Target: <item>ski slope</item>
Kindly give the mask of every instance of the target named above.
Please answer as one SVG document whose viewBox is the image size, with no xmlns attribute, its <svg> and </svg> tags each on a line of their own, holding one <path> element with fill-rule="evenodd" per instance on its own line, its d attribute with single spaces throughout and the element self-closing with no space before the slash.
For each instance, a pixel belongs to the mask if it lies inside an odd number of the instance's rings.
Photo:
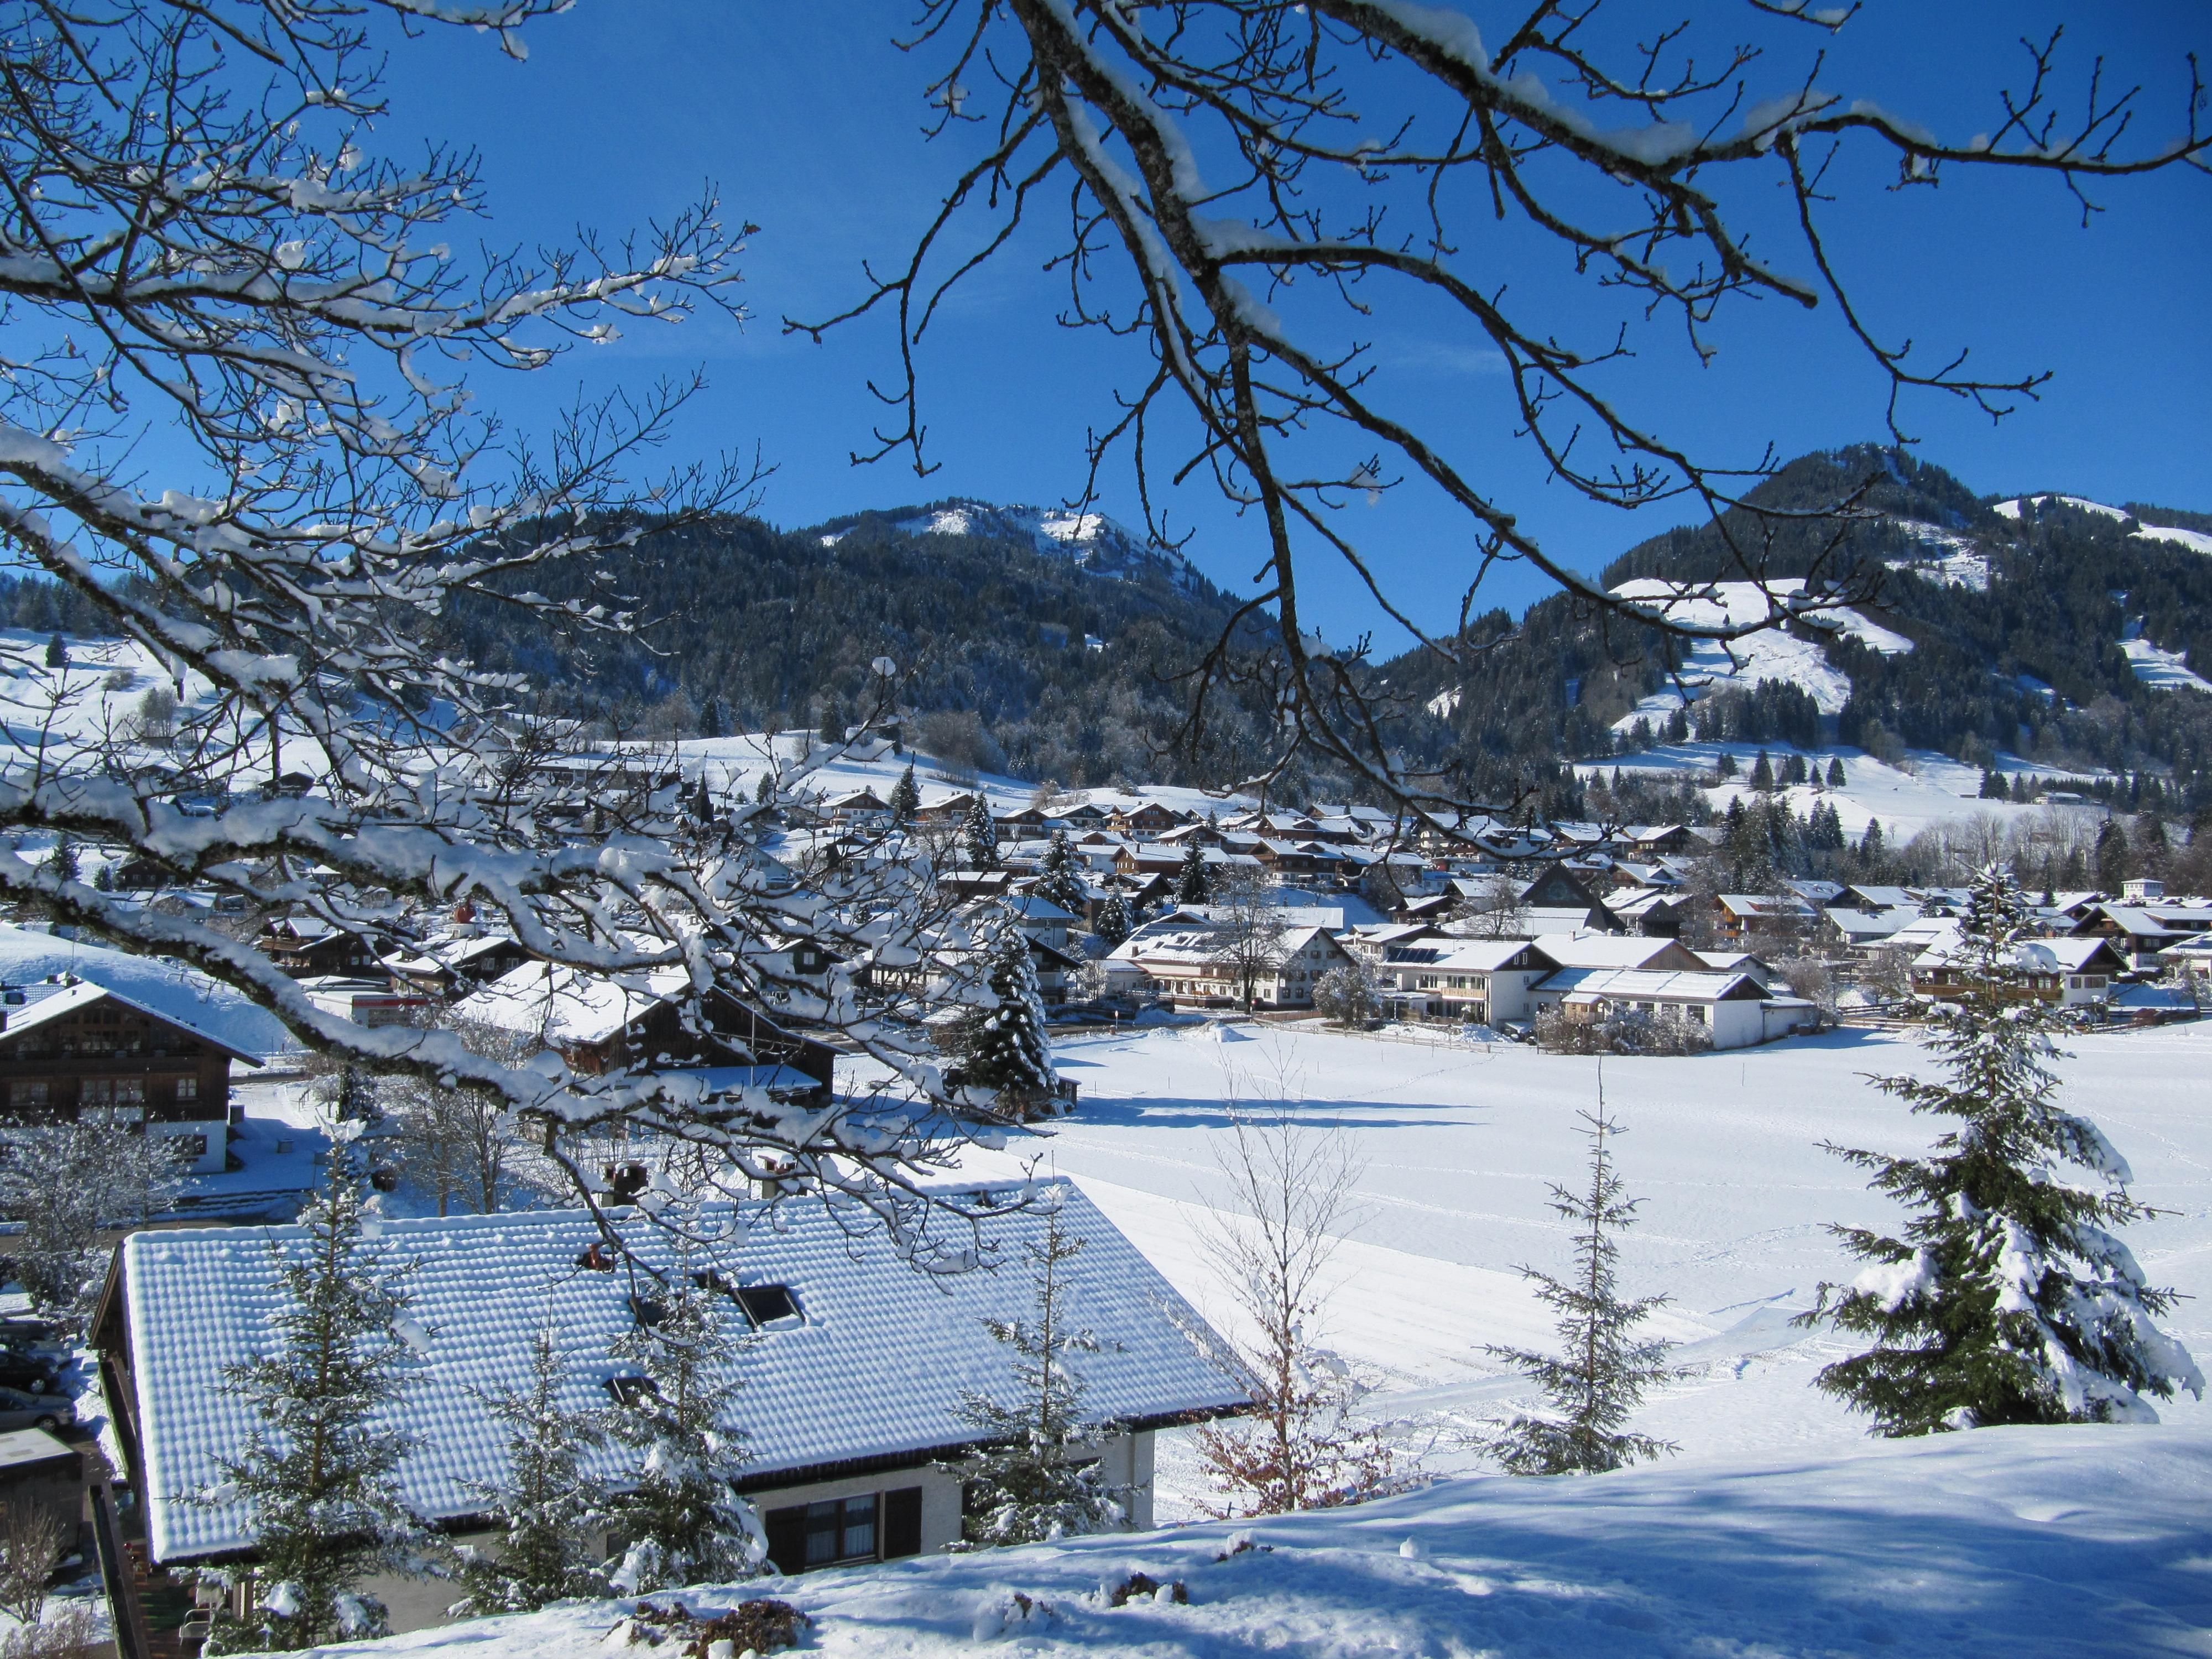
<svg viewBox="0 0 2212 1659">
<path fill-rule="evenodd" d="M 1764 681 L 1784 681 L 1808 692 L 1824 715 L 1839 714 L 1850 696 L 1850 681 L 1829 659 L 1823 644 L 1796 637 L 1778 628 L 1764 628 L 1729 641 L 1693 641 L 1679 678 L 1696 699 L 1729 687 L 1747 690 Z M 1685 591 L 1683 585 L 1651 577 L 1626 582 L 1611 590 L 1619 596 L 1639 601 L 1654 614 L 1679 623 L 1698 626 L 1742 625 L 1766 615 L 1770 608 L 1768 586 L 1752 582 L 1720 582 Z M 1808 612 L 1810 621 L 1829 625 L 1886 654 L 1902 654 L 1913 649 L 1911 641 L 1845 607 Z M 1656 727 L 1686 703 L 1681 690 L 1670 684 L 1641 700 L 1613 729 L 1627 732 L 1641 718 Z M 1786 578 L 1769 585 L 1777 595 L 1802 591 L 1802 580 Z"/>
</svg>

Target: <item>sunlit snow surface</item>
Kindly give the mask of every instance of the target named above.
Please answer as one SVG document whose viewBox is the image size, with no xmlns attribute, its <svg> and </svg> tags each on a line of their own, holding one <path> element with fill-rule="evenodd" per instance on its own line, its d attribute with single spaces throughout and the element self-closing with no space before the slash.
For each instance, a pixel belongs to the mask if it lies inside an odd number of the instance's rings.
<svg viewBox="0 0 2212 1659">
<path fill-rule="evenodd" d="M 1376 1389 L 1368 1408 L 1451 1479 L 1387 1504 L 1248 1524 L 1259 1549 L 1226 1559 L 1232 1524 L 815 1575 L 691 1599 L 708 1607 L 763 1591 L 791 1598 L 816 1619 L 806 1650 L 832 1656 L 1093 1653 L 1241 1659 L 1245 1656 L 1719 1656 L 1727 1658 L 2203 1655 L 2212 1627 L 2212 1413 L 2188 1402 L 2163 1406 L 2160 1427 L 2000 1430 L 1884 1443 L 1808 1383 L 1840 1343 L 1788 1325 L 1820 1279 L 1850 1271 L 1826 1224 L 1889 1224 L 1896 1212 L 1818 1141 L 1905 1149 L 1925 1146 L 1931 1126 L 1866 1086 L 1861 1073 L 1928 1069 L 1912 1043 L 1863 1031 L 1696 1060 L 1608 1060 L 1605 1097 L 1629 1129 L 1615 1149 L 1640 1221 L 1624 1240 L 1625 1290 L 1676 1298 L 1658 1322 L 1696 1375 L 1663 1391 L 1635 1425 L 1681 1443 L 1674 1459 L 1595 1480 L 1516 1480 L 1483 1473 L 1449 1444 L 1453 1431 L 1526 1391 L 1479 1345 L 1543 1341 L 1547 1328 L 1514 1268 L 1565 1265 L 1571 1241 L 1546 1203 L 1547 1182 L 1576 1178 L 1583 1154 L 1574 1113 L 1595 1101 L 1597 1066 L 1509 1045 L 1401 1042 L 1272 1029 L 1231 1045 L 1166 1032 L 1061 1043 L 1061 1066 L 1084 1084 L 1082 1109 L 1044 1145 L 1187 1297 L 1218 1310 L 1224 1298 L 1193 1240 L 1222 1183 L 1214 1168 L 1231 1106 L 1285 1099 L 1310 1126 L 1341 1122 L 1358 1141 L 1361 1206 L 1316 1327 Z M 2190 1294 L 2166 1323 L 2204 1355 L 2212 1345 L 2212 1127 L 2201 1098 L 2212 1026 L 2075 1040 L 2061 1098 L 2094 1115 L 2161 1214 L 2128 1234 L 2152 1278 Z M 600 1605 L 398 1638 L 380 1652 L 468 1651 L 469 1659 L 599 1659 L 617 1610 Z M 1189 1604 L 1106 1607 L 1097 1592 L 1135 1570 L 1188 1584 Z M 1189 1458 L 1170 1446 L 1163 1457 L 1163 1512 L 1188 1514 L 1198 1490 Z"/>
<path fill-rule="evenodd" d="M 1765 628 L 1729 641 L 1692 641 L 1680 678 L 1697 699 L 1729 686 L 1747 689 L 1765 681 L 1784 681 L 1805 690 L 1825 715 L 1839 713 L 1850 698 L 1850 684 L 1844 672 L 1831 663 L 1822 643 L 1795 637 L 1778 628 Z M 1741 624 L 1759 619 L 1771 609 L 1766 586 L 1753 582 L 1720 582 L 1685 590 L 1680 584 L 1651 577 L 1620 584 L 1613 592 L 1636 600 L 1670 621 L 1692 625 Z M 1809 620 L 1831 626 L 1887 655 L 1911 652 L 1912 641 L 1847 608 L 1813 612 Z M 1641 700 L 1635 708 L 1613 724 L 1616 730 L 1627 731 L 1641 718 L 1656 728 L 1686 701 L 1672 684 Z M 1798 579 L 1779 579 L 1770 585 L 1777 595 L 1794 593 L 1803 586 Z"/>
<path fill-rule="evenodd" d="M 2036 496 L 2025 496 L 1995 503 L 1992 510 L 2002 516 L 2016 520 L 2022 515 L 2023 503 L 2055 501 L 2070 507 L 2123 521 L 2131 516 L 2123 509 L 2080 497 L 2059 495 Z M 2199 553 L 2212 555 L 2212 534 L 2182 528 L 2145 525 L 2132 532 L 2134 538 L 2171 543 Z"/>
<path fill-rule="evenodd" d="M 2141 619 L 2131 619 L 2126 625 L 2119 646 L 2137 680 L 2158 689 L 2212 691 L 2212 684 L 2189 668 L 2184 653 L 2161 649 L 2142 635 Z"/>
</svg>

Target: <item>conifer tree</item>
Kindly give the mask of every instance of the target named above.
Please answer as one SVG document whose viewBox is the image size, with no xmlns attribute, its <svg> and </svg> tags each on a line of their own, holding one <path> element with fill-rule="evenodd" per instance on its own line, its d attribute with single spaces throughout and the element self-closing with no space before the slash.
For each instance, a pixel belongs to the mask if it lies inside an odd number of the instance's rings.
<svg viewBox="0 0 2212 1659">
<path fill-rule="evenodd" d="M 989 1334 L 1008 1351 L 1013 1384 L 1006 1397 L 975 1391 L 963 1392 L 960 1415 L 986 1438 L 986 1449 L 951 1467 L 966 1488 L 961 1549 L 1022 1544 L 1112 1530 L 1124 1524 L 1123 1494 L 1105 1484 L 1096 1462 L 1076 1462 L 1081 1449 L 1107 1431 L 1107 1425 L 1088 1422 L 1081 1411 L 1084 1384 L 1072 1356 L 1101 1351 L 1104 1344 L 1074 1322 L 1069 1266 L 1082 1251 L 1083 1240 L 1063 1229 L 1057 1203 L 1048 1203 L 1041 1238 L 1024 1243 L 1023 1252 L 1032 1270 L 1033 1318 L 985 1321 Z"/>
<path fill-rule="evenodd" d="M 1109 948 L 1115 948 L 1126 942 L 1134 929 L 1134 921 L 1126 896 L 1117 889 L 1110 893 L 1100 909 L 1095 930 Z"/>
<path fill-rule="evenodd" d="M 1638 1200 L 1626 1200 L 1607 1142 L 1621 1129 L 1605 1115 L 1601 1098 L 1597 1111 L 1582 1113 L 1590 1146 L 1589 1185 L 1582 1194 L 1553 1184 L 1551 1207 L 1576 1225 L 1576 1273 L 1565 1280 L 1527 1266 L 1520 1271 L 1537 1285 L 1537 1297 L 1555 1312 L 1560 1351 L 1556 1356 L 1491 1345 L 1485 1351 L 1517 1366 L 1543 1389 L 1548 1409 L 1541 1414 L 1521 1413 L 1481 1443 L 1512 1474 L 1593 1474 L 1608 1471 L 1674 1449 L 1670 1444 L 1626 1431 L 1625 1425 L 1646 1390 L 1680 1374 L 1664 1363 L 1670 1344 L 1634 1336 L 1635 1327 L 1668 1299 L 1662 1295 L 1624 1301 L 1617 1291 L 1618 1233 L 1633 1223 Z"/>
<path fill-rule="evenodd" d="M 62 635 L 55 634 L 50 637 L 45 650 L 44 663 L 48 669 L 57 669 L 68 666 L 68 657 L 66 646 Z"/>
<path fill-rule="evenodd" d="M 1211 877 L 1204 859 L 1203 848 L 1194 838 L 1187 848 L 1182 863 L 1178 872 L 1173 898 L 1177 905 L 1206 903 L 1211 895 Z"/>
<path fill-rule="evenodd" d="M 776 794 L 776 775 L 772 768 L 763 771 L 757 781 L 754 798 L 757 805 L 769 805 L 775 800 Z"/>
<path fill-rule="evenodd" d="M 457 1576 L 468 1593 L 450 1611 L 457 1618 L 534 1611 L 556 1600 L 608 1595 L 608 1579 L 591 1543 L 607 1523 L 609 1493 L 586 1469 L 587 1460 L 606 1438 L 597 1414 L 578 1412 L 562 1398 L 567 1370 L 556 1325 L 549 1319 L 533 1334 L 527 1387 L 504 1389 L 483 1401 L 488 1414 L 505 1431 L 506 1478 L 474 1487 L 501 1529 L 495 1553 L 463 1546 Z"/>
<path fill-rule="evenodd" d="M 1077 859 L 1065 830 L 1053 830 L 1042 861 L 1042 872 L 1034 891 L 1079 920 L 1085 915 L 1087 903 L 1087 887 L 1077 868 Z"/>
<path fill-rule="evenodd" d="M 1771 792 L 1775 787 L 1775 777 L 1768 752 L 1762 749 L 1759 750 L 1749 780 L 1749 786 L 1753 790 L 1763 793 Z"/>
<path fill-rule="evenodd" d="M 1000 868 L 996 824 L 986 797 L 979 791 L 974 797 L 959 832 L 960 852 L 968 868 L 981 870 Z"/>
<path fill-rule="evenodd" d="M 80 875 L 80 859 L 74 842 L 66 831 L 58 834 L 46 862 L 46 869 L 59 881 L 76 881 Z"/>
<path fill-rule="evenodd" d="M 639 1321 L 614 1344 L 614 1357 L 637 1367 L 633 1377 L 618 1382 L 619 1400 L 601 1418 L 608 1436 L 637 1456 L 629 1488 L 611 1499 L 608 1513 L 628 1547 L 608 1582 L 623 1595 L 745 1578 L 758 1571 L 766 1550 L 757 1517 L 732 1485 L 746 1462 L 740 1435 L 730 1419 L 738 1386 L 727 1376 L 735 1347 L 720 1291 L 680 1257 L 665 1285 L 638 1301 Z"/>
<path fill-rule="evenodd" d="M 2021 956 L 2038 933 L 2030 907 L 2009 872 L 1991 865 L 1975 878 L 1950 963 L 1963 994 L 1941 1006 L 1926 1040 L 1946 1073 L 1941 1081 L 1893 1075 L 1875 1082 L 1919 1113 L 1956 1120 L 1923 1158 L 1827 1146 L 1827 1150 L 1873 1173 L 1872 1186 L 1909 1208 L 1901 1238 L 1855 1227 L 1832 1230 L 1867 1266 L 1850 1286 L 1822 1285 L 1815 1310 L 1803 1317 L 1876 1340 L 1874 1349 L 1824 1369 L 1818 1386 L 1875 1418 L 1877 1431 L 1892 1437 L 2001 1424 L 2156 1421 L 2143 1397 L 2203 1393 L 2203 1376 L 2186 1350 L 2152 1322 L 2172 1306 L 2172 1293 L 2152 1288 L 2114 1229 L 2148 1215 L 2128 1193 L 2129 1166 L 2090 1121 L 2059 1109 L 2048 1063 L 2058 1009 L 2035 994 Z M 2069 1164 L 2089 1173 L 2087 1184 L 2062 1177 Z"/>
<path fill-rule="evenodd" d="M 1840 757 L 1832 758 L 1827 770 L 1826 780 L 1828 787 L 1832 789 L 1844 788 L 1846 782 L 1846 772 Z"/>
<path fill-rule="evenodd" d="M 1883 856 L 1885 851 L 1881 830 L 1878 820 L 1870 817 L 1858 849 L 1861 860 L 1871 866 Z"/>
<path fill-rule="evenodd" d="M 946 1083 L 963 1089 L 991 1091 L 993 1109 L 1007 1117 L 1023 1119 L 1045 1108 L 1054 1097 L 1057 1075 L 1051 1059 L 1046 1020 L 1028 940 L 1018 928 L 1009 927 L 995 948 L 988 982 L 995 1004 L 969 1027 L 961 1062 L 946 1072 Z"/>
<path fill-rule="evenodd" d="M 912 828 L 920 807 L 918 787 L 913 765 L 909 763 L 903 770 L 893 788 L 889 804 L 891 828 L 902 830 Z"/>
<path fill-rule="evenodd" d="M 404 1390 L 408 1349 L 395 1329 L 407 1306 L 404 1276 L 368 1238 L 366 1183 L 356 1146 L 341 1132 L 329 1156 L 325 1185 L 300 1213 L 301 1239 L 270 1244 L 282 1302 L 270 1318 L 270 1347 L 224 1370 L 225 1387 L 251 1406 L 257 1420 L 238 1456 L 221 1464 L 226 1484 L 203 1501 L 246 1504 L 262 1591 L 252 1613 L 218 1623 L 208 1644 L 212 1653 L 295 1649 L 386 1634 L 386 1609 L 358 1587 L 376 1574 L 420 1571 L 425 1559 L 426 1534 L 399 1495 L 397 1474 L 411 1443 L 378 1418 Z"/>
</svg>

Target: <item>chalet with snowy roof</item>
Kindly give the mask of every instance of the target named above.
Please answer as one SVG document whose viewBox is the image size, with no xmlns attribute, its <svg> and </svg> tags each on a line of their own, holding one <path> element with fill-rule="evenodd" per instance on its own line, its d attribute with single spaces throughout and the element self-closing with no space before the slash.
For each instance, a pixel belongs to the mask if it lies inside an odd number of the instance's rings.
<svg viewBox="0 0 2212 1659">
<path fill-rule="evenodd" d="M 927 1272 L 860 1207 L 833 1197 L 706 1212 L 732 1242 L 707 1258 L 676 1261 L 665 1234 L 627 1209 L 611 1212 L 611 1224 L 646 1273 L 692 1272 L 743 1337 L 727 1362 L 744 1458 L 732 1484 L 761 1513 L 775 1565 L 787 1572 L 936 1553 L 961 1536 L 963 1482 L 940 1466 L 977 1445 L 961 1406 L 970 1393 L 1008 1400 L 1017 1389 L 1008 1353 L 985 1323 L 1034 1316 L 1023 1245 L 1042 1237 L 1048 1203 L 1082 1250 L 1061 1269 L 1098 1348 L 1074 1361 L 1101 1431 L 1092 1448 L 1115 1486 L 1126 1487 L 1128 1526 L 1152 1525 L 1153 1440 L 1159 1430 L 1239 1412 L 1245 1386 L 1206 1356 L 1223 1346 L 1152 1266 L 1070 1182 L 1041 1182 L 1027 1206 L 992 1215 L 1017 1194 L 942 1194 L 975 1218 L 944 1212 L 926 1224 L 954 1251 L 978 1243 L 987 1266 L 963 1272 Z M 550 1324 L 563 1360 L 559 1409 L 576 1414 L 620 1407 L 635 1369 L 611 1351 L 653 1309 L 586 1211 L 558 1210 L 384 1222 L 376 1245 L 395 1266 L 409 1263 L 410 1378 L 380 1419 L 411 1439 L 397 1478 L 408 1508 L 462 1540 L 488 1534 L 483 1490 L 505 1474 L 507 1429 L 485 1408 L 486 1395 L 527 1389 L 532 1332 Z M 226 1498 L 222 1466 L 259 1425 L 252 1406 L 225 1385 L 224 1370 L 268 1347 L 270 1317 L 283 1294 L 270 1251 L 300 1249 L 302 1229 L 154 1231 L 131 1235 L 118 1251 L 94 1322 L 107 1399 L 155 1564 L 171 1569 L 216 1565 L 252 1569 L 253 1522 L 243 1498 Z M 440 1622 L 453 1591 L 438 1580 L 374 1583 L 402 1632 Z M 618 1486 L 633 1470 L 618 1446 L 589 1452 L 591 1472 Z"/>
<path fill-rule="evenodd" d="M 1784 895 L 1720 894 L 1713 901 L 1711 917 L 1716 932 L 1725 943 L 1739 945 L 1753 934 L 1765 932 L 1808 933 L 1820 914 L 1814 905 L 1794 894 Z"/>
<path fill-rule="evenodd" d="M 1796 1031 L 1817 1029 L 1819 1009 L 1802 999 L 1771 994 L 1747 973 L 1575 967 L 1549 975 L 1535 988 L 1532 1000 L 1539 1012 L 1554 1011 L 1567 1019 L 1597 1021 L 1632 1013 L 1661 1023 L 1674 1022 L 1702 1030 L 1716 1049 L 1753 1046 Z"/>
<path fill-rule="evenodd" d="M 2212 931 L 2212 906 L 2201 902 L 2185 903 L 2154 900 L 2142 902 L 2099 904 L 2091 908 L 2071 930 L 2075 936 L 2104 938 L 2135 967 L 2149 968 L 2160 951 Z"/>
<path fill-rule="evenodd" d="M 1532 988 L 1561 966 L 1533 942 L 1518 939 L 1469 939 L 1435 937 L 1393 945 L 1384 950 L 1379 970 L 1386 983 L 1385 999 L 1400 1017 L 1447 1019 L 1498 1025 L 1526 1021 L 1533 1016 Z"/>
<path fill-rule="evenodd" d="M 2131 966 L 2110 939 L 2090 935 L 2024 941 L 2015 950 L 2011 975 L 1996 993 L 2002 1000 L 2039 1000 L 2068 1007 L 2103 1004 L 2112 999 L 2117 978 Z M 1949 936 L 1929 946 L 1911 961 L 1911 982 L 1914 994 L 1938 1001 L 1957 1001 L 1977 980 L 1961 948 L 1954 922 Z"/>
<path fill-rule="evenodd" d="M 1227 1008 L 1242 1005 L 1245 994 L 1243 963 L 1231 959 L 1241 948 L 1219 922 L 1187 912 L 1141 928 L 1103 959 L 1109 986 L 1117 992 L 1158 996 L 1182 1007 Z M 1273 1009 L 1311 1007 L 1316 982 L 1329 970 L 1352 959 L 1326 926 L 1289 926 L 1265 947 L 1265 962 L 1251 975 L 1254 1006 Z"/>
<path fill-rule="evenodd" d="M 100 985 L 64 975 L 38 985 L 0 988 L 0 1084 L 9 1127 L 73 1121 L 86 1113 L 108 1114 L 174 1143 L 196 1174 L 223 1171 L 228 1152 L 230 1071 L 234 1061 L 258 1067 L 262 1061 L 198 1027 Z"/>
<path fill-rule="evenodd" d="M 690 983 L 684 969 L 663 969 L 620 983 L 562 966 L 532 961 L 452 1006 L 453 1018 L 531 1036 L 559 1053 L 576 1072 L 596 1074 L 623 1067 L 702 1072 L 717 1091 L 753 1085 L 776 1097 L 827 1100 L 833 1085 L 835 1052 L 828 1045 L 787 1031 L 760 1012 L 718 990 L 708 993 L 702 1024 L 690 1025 L 678 1000 Z"/>
<path fill-rule="evenodd" d="M 253 942 L 281 970 L 295 978 L 361 976 L 382 972 L 385 960 L 395 951 L 389 936 L 371 931 L 356 932 L 334 927 L 317 917 L 276 919 Z"/>
</svg>

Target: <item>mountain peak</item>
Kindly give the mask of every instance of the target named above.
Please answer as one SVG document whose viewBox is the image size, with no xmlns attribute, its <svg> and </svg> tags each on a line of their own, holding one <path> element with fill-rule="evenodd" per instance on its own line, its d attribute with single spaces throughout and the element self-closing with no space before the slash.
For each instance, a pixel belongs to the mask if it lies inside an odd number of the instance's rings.
<svg viewBox="0 0 2212 1659">
<path fill-rule="evenodd" d="M 902 534 L 958 536 L 1025 543 L 1042 556 L 1067 558 L 1091 574 L 1125 580 L 1156 569 L 1184 587 L 1199 585 L 1203 580 L 1183 556 L 1103 514 L 1018 503 L 1001 504 L 955 496 L 916 507 L 896 508 L 872 515 Z M 860 521 L 858 516 L 826 524 L 820 539 L 824 546 L 835 546 Z"/>
</svg>

